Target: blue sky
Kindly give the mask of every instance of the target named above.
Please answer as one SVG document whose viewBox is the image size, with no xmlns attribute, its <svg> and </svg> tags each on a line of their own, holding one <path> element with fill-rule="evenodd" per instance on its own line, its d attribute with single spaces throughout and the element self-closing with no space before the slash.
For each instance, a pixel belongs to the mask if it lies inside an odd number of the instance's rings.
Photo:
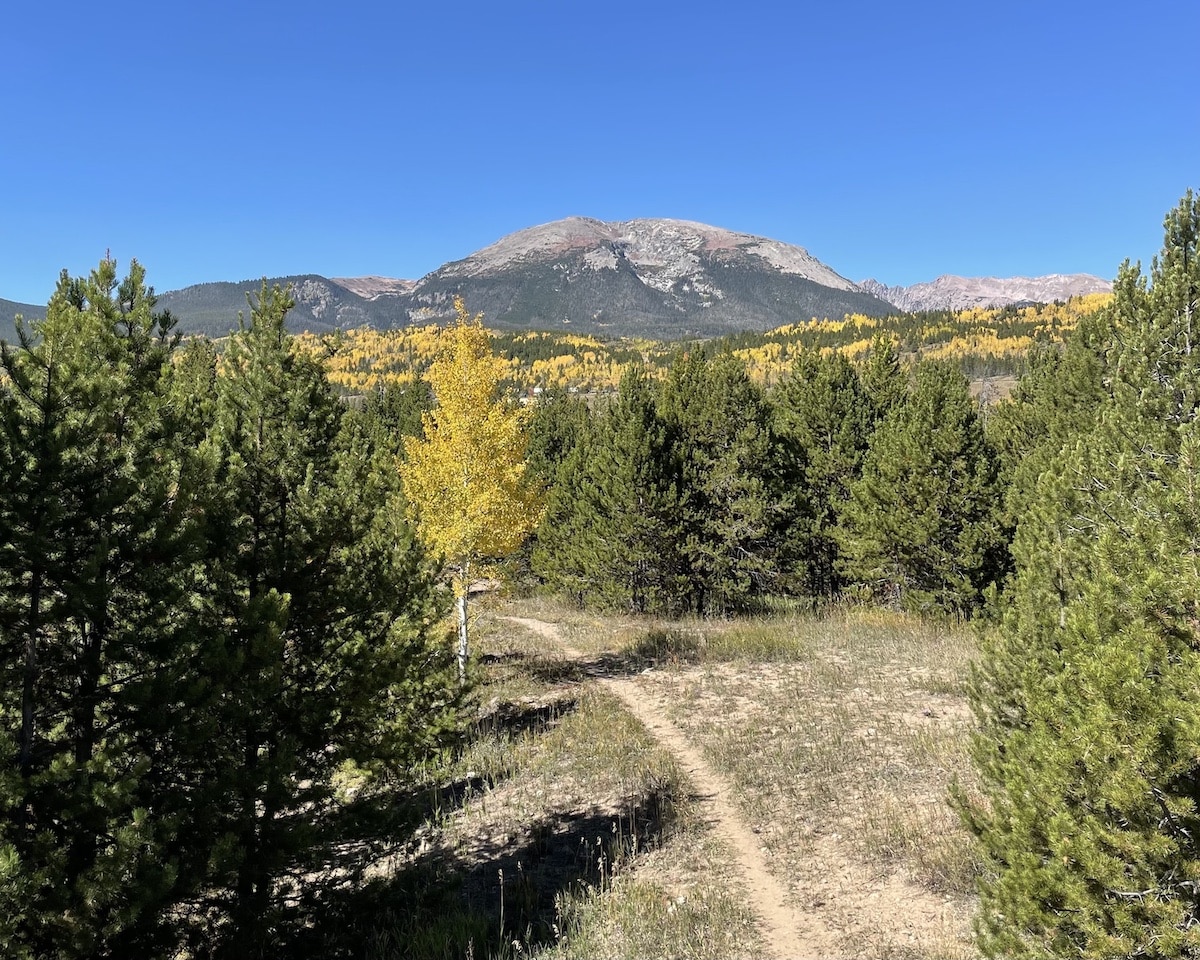
<svg viewBox="0 0 1200 960">
<path fill-rule="evenodd" d="M 1162 217 L 1188 187 L 1200 187 L 1199 6 L 1194 0 L 1125 4 L 1093 2 L 707 2 L 311 3 L 56 3 L 11 5 L 0 17 L 5 79 L 0 97 L 0 298 L 45 303 L 62 268 L 85 273 L 109 250 L 123 265 L 136 256 L 159 291 L 205 281 L 305 273 L 417 277 L 519 228 L 577 214 L 609 220 L 662 216 L 691 219 L 799 244 L 848 278 L 908 284 L 948 273 L 1003 276 L 1085 271 L 1111 277 L 1124 257 L 1146 261 L 1160 246 Z"/>
</svg>

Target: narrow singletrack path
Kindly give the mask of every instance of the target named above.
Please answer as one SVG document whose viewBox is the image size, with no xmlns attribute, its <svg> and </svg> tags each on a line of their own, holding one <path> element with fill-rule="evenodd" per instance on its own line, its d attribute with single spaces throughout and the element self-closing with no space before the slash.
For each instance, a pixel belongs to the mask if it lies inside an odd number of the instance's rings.
<svg viewBox="0 0 1200 960">
<path fill-rule="evenodd" d="M 789 904 L 787 889 L 770 871 L 762 843 L 745 823 L 736 807 L 730 785 L 725 778 L 711 768 L 701 753 L 669 718 L 663 706 L 633 678 L 597 675 L 594 680 L 617 696 L 658 742 L 677 757 L 695 789 L 701 817 L 732 852 L 738 872 L 742 875 L 751 908 L 759 919 L 759 929 L 770 955 L 780 960 L 837 956 L 838 952 L 837 935 L 816 918 L 796 910 Z M 556 624 L 529 618 L 505 617 L 511 622 L 554 642 L 570 660 L 583 661 L 586 657 L 563 640 Z"/>
</svg>

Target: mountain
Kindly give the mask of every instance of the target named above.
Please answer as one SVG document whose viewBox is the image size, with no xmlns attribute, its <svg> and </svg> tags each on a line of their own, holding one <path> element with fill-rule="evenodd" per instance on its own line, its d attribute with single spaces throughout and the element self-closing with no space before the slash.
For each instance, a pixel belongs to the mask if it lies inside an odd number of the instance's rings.
<svg viewBox="0 0 1200 960">
<path fill-rule="evenodd" d="M 341 283 L 311 274 L 266 279 L 268 284 L 291 288 L 297 305 L 288 314 L 287 327 L 294 331 L 325 332 L 366 325 L 388 328 L 404 322 L 403 309 L 385 301 L 368 299 Z M 158 294 L 157 309 L 167 309 L 179 320 L 179 328 L 187 332 L 223 336 L 236 328 L 239 312 L 248 319 L 250 311 L 247 295 L 258 296 L 263 279 L 235 282 L 206 283 Z"/>
<path fill-rule="evenodd" d="M 1112 289 L 1107 281 L 1084 275 L 1010 279 L 945 277 L 908 287 L 890 287 L 871 279 L 855 285 L 797 245 L 676 219 L 640 219 L 618 222 L 572 217 L 514 232 L 460 260 L 450 262 L 417 281 L 371 276 L 330 279 L 312 274 L 270 278 L 267 283 L 292 287 L 297 306 L 288 316 L 288 329 L 324 332 L 366 325 L 383 330 L 415 323 L 442 322 L 454 316 L 453 297 L 462 296 L 471 312 L 483 312 L 487 326 L 504 330 L 547 329 L 615 337 L 636 335 L 665 341 L 764 330 L 817 317 L 840 318 L 849 312 L 881 317 L 898 310 L 959 309 L 974 306 L 1061 300 L 1082 293 Z M 262 280 L 200 284 L 159 294 L 158 307 L 173 312 L 182 331 L 222 336 L 237 326 L 238 313 L 249 315 L 247 296 L 258 294 Z M 11 317 L 18 311 L 30 318 L 44 315 L 44 308 L 0 300 L 0 338 L 11 338 Z"/>
<path fill-rule="evenodd" d="M 46 307 L 12 301 L 0 298 L 0 339 L 12 342 L 16 339 L 15 328 L 15 316 L 20 315 L 27 321 L 44 318 L 46 313 Z"/>
<path fill-rule="evenodd" d="M 1107 280 L 1087 274 L 1051 275 L 1033 278 L 1019 277 L 1002 279 L 990 277 L 972 278 L 944 275 L 933 281 L 906 286 L 888 286 L 872 279 L 862 281 L 859 286 L 904 311 L 943 310 L 958 310 L 979 307 L 1001 307 L 1013 304 L 1060 302 L 1079 295 L 1111 291 L 1113 285 Z"/>
<path fill-rule="evenodd" d="M 387 328 L 408 323 L 404 300 L 416 282 L 374 277 L 335 280 L 309 274 L 267 278 L 267 284 L 291 288 L 297 304 L 287 317 L 287 327 L 293 331 L 327 332 L 366 325 Z M 216 337 L 224 336 L 237 327 L 239 313 L 249 318 L 248 294 L 257 298 L 263 279 L 235 282 L 216 282 L 197 284 L 177 290 L 158 293 L 156 309 L 170 311 L 179 322 L 178 329 L 188 333 L 200 333 Z M 46 308 L 0 300 L 0 339 L 13 339 L 12 315 L 18 312 L 27 318 L 44 317 Z"/>
<path fill-rule="evenodd" d="M 417 281 L 371 276 L 329 279 L 312 274 L 267 279 L 269 284 L 291 285 L 298 304 L 288 317 L 288 329 L 322 332 L 363 325 L 384 329 L 415 323 L 441 322 L 453 317 L 453 297 L 462 296 L 472 312 L 483 312 L 487 325 L 500 329 L 554 329 L 613 336 L 641 336 L 669 340 L 750 330 L 763 331 L 787 323 L 854 312 L 883 316 L 894 308 L 861 289 L 797 246 L 682 220 L 648 219 L 610 223 L 578 216 L 515 232 L 463 259 L 445 265 Z M 257 294 L 262 280 L 200 284 L 159 294 L 157 307 L 172 311 L 184 331 L 223 335 L 236 326 L 238 313 L 248 314 L 247 294 Z"/>
<path fill-rule="evenodd" d="M 615 222 L 573 217 L 515 232 L 464 259 L 447 264 L 418 281 L 407 301 L 412 322 L 441 320 L 451 315 L 454 295 L 462 295 L 472 311 L 483 311 L 487 325 L 503 329 L 568 329 L 584 333 L 675 339 L 770 328 L 815 317 L 840 317 L 849 311 L 882 316 L 894 308 L 864 291 L 800 248 L 764 238 L 682 220 L 648 219 Z"/>
</svg>

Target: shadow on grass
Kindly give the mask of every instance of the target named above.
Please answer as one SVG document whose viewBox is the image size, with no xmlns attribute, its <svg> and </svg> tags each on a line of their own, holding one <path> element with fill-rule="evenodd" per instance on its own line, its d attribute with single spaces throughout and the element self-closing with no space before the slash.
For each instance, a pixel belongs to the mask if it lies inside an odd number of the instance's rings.
<svg viewBox="0 0 1200 960">
<path fill-rule="evenodd" d="M 507 779 L 513 771 L 504 765 L 493 765 L 481 773 L 471 770 L 452 780 L 399 785 L 391 789 L 370 788 L 351 800 L 333 806 L 326 814 L 313 819 L 311 809 L 295 814 L 311 827 L 312 849 L 322 852 L 321 856 L 304 864 L 302 870 L 310 876 L 331 876 L 341 883 L 363 876 L 369 867 L 384 858 L 404 852 L 415 843 L 414 838 L 423 825 L 443 819 Z M 461 747 L 468 750 L 472 743 L 488 738 L 505 740 L 540 733 L 577 709 L 577 700 L 568 696 L 539 703 L 497 702 L 466 729 Z"/>
<path fill-rule="evenodd" d="M 700 632 L 680 629 L 660 629 L 648 630 L 630 647 L 623 652 L 622 656 L 632 669 L 637 670 L 660 666 L 699 663 L 703 656 L 706 641 Z"/>
<path fill-rule="evenodd" d="M 514 940 L 526 951 L 556 940 L 557 902 L 561 896 L 603 881 L 615 865 L 658 843 L 673 818 L 674 798 L 664 789 L 628 801 L 620 811 L 596 808 L 559 813 L 526 824 L 515 833 L 479 839 L 465 848 L 451 850 L 433 846 L 417 853 L 395 872 L 353 888 L 327 889 L 296 915 L 273 955 L 284 958 L 361 958 L 365 960 L 438 960 L 471 956 L 479 959 L 515 956 Z"/>
<path fill-rule="evenodd" d="M 640 636 L 634 644 L 618 652 L 608 651 L 577 660 L 529 657 L 524 668 L 527 674 L 539 682 L 551 684 L 581 684 L 593 679 L 609 677 L 628 677 L 652 668 L 674 665 L 699 663 L 703 656 L 704 641 L 700 633 L 676 629 L 653 629 Z"/>
<path fill-rule="evenodd" d="M 485 710 L 472 726 L 472 735 L 476 737 L 486 734 L 513 737 L 544 731 L 555 724 L 563 717 L 575 711 L 578 706 L 577 698 L 560 696 L 541 702 L 503 702 L 495 703 Z"/>
</svg>

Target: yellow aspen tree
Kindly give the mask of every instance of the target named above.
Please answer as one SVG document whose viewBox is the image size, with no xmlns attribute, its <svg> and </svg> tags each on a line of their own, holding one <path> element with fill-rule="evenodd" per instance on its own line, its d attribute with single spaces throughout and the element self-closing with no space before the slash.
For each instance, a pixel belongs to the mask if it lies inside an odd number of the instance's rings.
<svg viewBox="0 0 1200 960">
<path fill-rule="evenodd" d="M 399 466 L 411 514 L 422 542 L 447 565 L 455 592 L 459 634 L 458 660 L 460 679 L 465 677 L 468 649 L 467 600 L 473 570 L 482 561 L 503 557 L 517 549 L 541 517 L 540 494 L 526 477 L 526 437 L 521 409 L 500 396 L 499 386 L 507 365 L 493 353 L 488 332 L 482 326 L 482 314 L 470 316 L 461 298 L 455 298 L 456 322 L 439 333 L 437 353 L 426 375 L 436 401 L 435 408 L 423 416 L 423 436 L 405 439 L 405 461 Z"/>
</svg>

